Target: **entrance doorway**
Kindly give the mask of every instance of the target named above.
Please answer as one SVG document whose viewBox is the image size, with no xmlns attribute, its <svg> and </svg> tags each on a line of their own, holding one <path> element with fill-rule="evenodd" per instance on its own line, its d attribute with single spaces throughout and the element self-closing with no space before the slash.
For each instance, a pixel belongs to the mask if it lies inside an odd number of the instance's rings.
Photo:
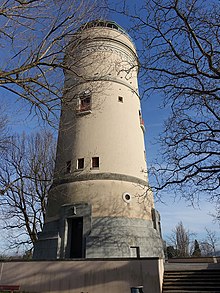
<svg viewBox="0 0 220 293">
<path fill-rule="evenodd" d="M 82 258 L 84 257 L 83 241 L 83 217 L 76 217 L 78 218 L 74 218 L 68 219 L 68 225 L 69 231 L 68 235 L 69 249 L 69 257 L 72 258 Z"/>
</svg>

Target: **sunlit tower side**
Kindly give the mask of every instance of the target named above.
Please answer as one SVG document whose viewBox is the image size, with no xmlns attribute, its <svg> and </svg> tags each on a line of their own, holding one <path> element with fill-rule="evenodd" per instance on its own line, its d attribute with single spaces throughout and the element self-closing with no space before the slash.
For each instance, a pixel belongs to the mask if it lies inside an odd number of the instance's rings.
<svg viewBox="0 0 220 293">
<path fill-rule="evenodd" d="M 148 183 L 144 139 L 144 125 L 141 113 L 137 76 L 138 72 L 138 60 L 135 46 L 124 30 L 115 23 L 110 21 L 93 21 L 80 29 L 73 37 L 65 56 L 65 65 L 69 67 L 65 72 L 65 81 L 57 149 L 56 164 L 53 185 L 50 191 L 45 224 L 34 250 L 34 259 L 76 258 L 146 257 L 163 256 L 163 248 L 160 230 L 159 214 L 154 208 L 154 199 Z"/>
</svg>

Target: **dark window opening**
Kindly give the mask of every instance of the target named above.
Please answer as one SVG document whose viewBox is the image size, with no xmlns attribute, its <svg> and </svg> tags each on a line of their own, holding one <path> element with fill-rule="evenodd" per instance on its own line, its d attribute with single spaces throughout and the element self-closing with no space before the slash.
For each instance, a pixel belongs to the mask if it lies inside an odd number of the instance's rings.
<svg viewBox="0 0 220 293">
<path fill-rule="evenodd" d="M 78 102 L 78 106 L 77 111 L 79 112 L 83 112 L 90 111 L 91 109 L 92 98 L 90 90 L 87 90 L 83 92 L 79 97 Z"/>
<path fill-rule="evenodd" d="M 136 287 L 131 287 L 131 293 L 143 293 L 144 291 L 143 290 L 143 286 L 138 286 Z"/>
<path fill-rule="evenodd" d="M 141 111 L 139 109 L 139 113 L 140 125 L 144 133 L 145 130 L 144 121 L 145 120 L 143 120 Z"/>
<path fill-rule="evenodd" d="M 81 27 L 80 30 L 82 30 L 94 27 L 99 27 L 99 26 L 103 27 L 107 27 L 112 28 L 118 30 L 122 30 L 113 22 L 104 21 L 94 20 L 96 21 L 92 21 Z"/>
<path fill-rule="evenodd" d="M 67 161 L 66 164 L 66 173 L 70 173 L 71 171 L 71 161 Z"/>
<path fill-rule="evenodd" d="M 131 200 L 131 195 L 128 193 L 123 193 L 122 195 L 122 199 L 127 203 L 129 203 Z"/>
<path fill-rule="evenodd" d="M 111 23 L 109 23 L 108 22 L 107 27 L 117 29 L 118 31 L 118 28 L 115 24 Z"/>
<path fill-rule="evenodd" d="M 105 23 L 103 22 L 99 22 L 98 21 L 97 26 L 101 26 L 104 27 L 105 25 Z"/>
<path fill-rule="evenodd" d="M 129 194 L 125 194 L 125 198 L 128 202 L 131 198 Z"/>
<path fill-rule="evenodd" d="M 80 98 L 80 111 L 86 111 L 91 110 L 91 97 L 88 97 L 84 98 Z"/>
<path fill-rule="evenodd" d="M 84 167 L 84 158 L 80 158 L 79 160 L 78 158 L 77 165 L 77 169 L 83 169 Z"/>
<path fill-rule="evenodd" d="M 123 102 L 123 97 L 119 96 L 118 97 L 118 102 L 124 103 Z"/>
<path fill-rule="evenodd" d="M 93 157 L 92 160 L 92 168 L 99 168 L 99 157 Z"/>
</svg>

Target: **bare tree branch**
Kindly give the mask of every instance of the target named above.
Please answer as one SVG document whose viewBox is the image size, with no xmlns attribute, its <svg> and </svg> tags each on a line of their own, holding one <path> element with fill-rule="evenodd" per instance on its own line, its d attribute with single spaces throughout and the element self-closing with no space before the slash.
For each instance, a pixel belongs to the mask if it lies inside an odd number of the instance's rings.
<svg viewBox="0 0 220 293">
<path fill-rule="evenodd" d="M 38 133 L 34 135 L 27 135 L 15 136 L 11 138 L 11 142 L 5 152 L 0 165 L 0 184 L 2 192 L 0 198 L 1 220 L 4 224 L 2 228 L 8 230 L 16 237 L 16 241 L 13 245 L 14 238 L 10 240 L 12 247 L 17 247 L 26 244 L 33 244 L 37 239 L 37 234 L 42 228 L 45 218 L 46 205 L 48 192 L 52 182 L 55 152 L 55 142 L 51 133 L 49 131 L 44 133 Z"/>
<path fill-rule="evenodd" d="M 219 21 L 220 13 L 220 7 L 218 1 L 189 0 L 185 1 L 167 0 L 151 0 L 133 4 L 124 1 L 110 5 L 110 11 L 126 15 L 132 23 L 129 32 L 139 45 L 139 52 L 141 67 L 140 73 L 143 97 L 156 98 L 160 96 L 163 100 L 164 107 L 170 109 L 170 115 L 164 125 L 164 130 L 159 139 L 161 147 L 157 162 L 149 170 L 151 175 L 153 191 L 159 192 L 173 192 L 191 202 L 200 199 L 201 195 L 206 195 L 209 200 L 215 201 L 219 198 L 220 172 L 220 89 L 219 85 L 220 77 L 220 40 L 219 35 L 220 25 Z"/>
<path fill-rule="evenodd" d="M 62 0 L 56 1 L 41 0 L 29 1 L 22 1 L 10 0 L 3 2 L 0 9 L 1 21 L 1 27 L 0 34 L 1 40 L 0 51 L 1 55 L 0 68 L 0 87 L 4 90 L 9 91 L 24 100 L 30 105 L 30 109 L 42 118 L 51 123 L 54 118 L 56 118 L 57 112 L 60 108 L 60 101 L 62 97 L 63 79 L 63 70 L 65 67 L 63 59 L 67 44 L 70 42 L 73 35 L 84 23 L 101 16 L 98 1 L 86 1 L 82 0 L 66 1 Z"/>
</svg>

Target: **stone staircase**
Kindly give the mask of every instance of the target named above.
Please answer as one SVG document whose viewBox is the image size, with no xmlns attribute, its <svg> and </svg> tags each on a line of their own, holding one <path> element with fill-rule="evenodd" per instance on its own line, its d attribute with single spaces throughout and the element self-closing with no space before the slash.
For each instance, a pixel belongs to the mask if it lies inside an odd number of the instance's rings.
<svg viewBox="0 0 220 293">
<path fill-rule="evenodd" d="M 165 264 L 165 268 L 163 286 L 163 292 L 166 293 L 189 292 L 198 292 L 196 293 L 203 292 L 220 292 L 220 264 L 180 264 L 174 263 L 176 264 Z"/>
</svg>

